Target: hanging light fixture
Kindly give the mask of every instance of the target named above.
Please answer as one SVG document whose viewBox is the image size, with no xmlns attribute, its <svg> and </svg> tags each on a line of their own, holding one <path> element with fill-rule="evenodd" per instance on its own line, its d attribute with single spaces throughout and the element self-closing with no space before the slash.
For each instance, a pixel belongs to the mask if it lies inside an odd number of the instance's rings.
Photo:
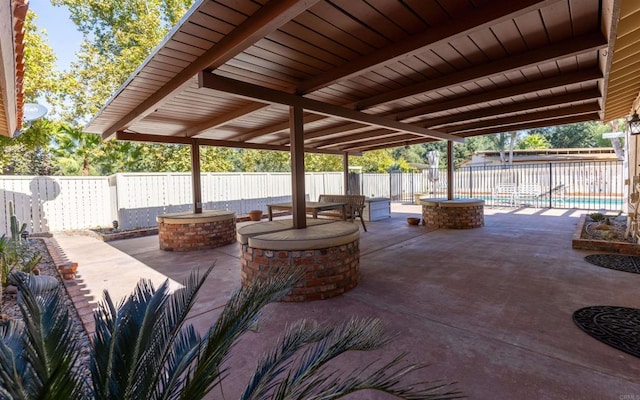
<svg viewBox="0 0 640 400">
<path fill-rule="evenodd" d="M 640 118 L 635 110 L 631 118 L 627 121 L 629 129 L 630 134 L 632 135 L 636 135 L 640 134 Z"/>
</svg>

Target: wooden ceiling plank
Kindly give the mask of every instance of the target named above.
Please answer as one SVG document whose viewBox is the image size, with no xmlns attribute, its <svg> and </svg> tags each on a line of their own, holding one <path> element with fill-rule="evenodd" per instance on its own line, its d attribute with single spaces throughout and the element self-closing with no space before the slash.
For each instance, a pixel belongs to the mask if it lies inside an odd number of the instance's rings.
<svg viewBox="0 0 640 400">
<path fill-rule="evenodd" d="M 460 139 L 452 135 L 444 134 L 433 130 L 399 122 L 375 115 L 367 114 L 342 107 L 274 90 L 269 89 L 239 81 L 229 79 L 204 71 L 199 74 L 199 82 L 201 87 L 220 91 L 255 100 L 292 106 L 300 106 L 307 111 L 323 115 L 390 129 L 408 132 L 420 136 L 424 136 L 447 140 L 460 141 Z"/>
<path fill-rule="evenodd" d="M 319 148 L 329 148 L 338 146 L 342 146 L 346 144 L 359 142 L 363 141 L 367 141 L 373 138 L 387 137 L 400 134 L 396 131 L 392 131 L 384 129 L 373 129 L 368 131 L 356 134 L 351 134 L 315 142 L 313 144 L 314 147 Z"/>
<path fill-rule="evenodd" d="M 438 78 L 380 94 L 361 101 L 357 103 L 356 109 L 361 110 L 402 99 L 424 92 L 432 91 L 473 81 L 482 78 L 505 73 L 540 63 L 553 61 L 589 51 L 598 50 L 607 47 L 607 41 L 600 32 L 596 31 L 590 34 L 560 42 L 527 52 L 454 73 Z"/>
<path fill-rule="evenodd" d="M 214 118 L 188 129 L 184 132 L 184 136 L 188 137 L 192 137 L 197 135 L 204 131 L 223 125 L 227 124 L 249 113 L 251 113 L 267 107 L 266 105 L 259 103 L 250 103 L 231 112 L 225 113 L 222 116 Z"/>
<path fill-rule="evenodd" d="M 297 89 L 297 94 L 306 94 L 341 80 L 349 79 L 353 77 L 378 68 L 383 65 L 406 58 L 424 51 L 426 47 L 433 47 L 451 40 L 467 35 L 471 32 L 485 28 L 499 21 L 510 19 L 546 4 L 554 3 L 551 1 L 529 0 L 514 1 L 510 0 L 500 0 L 492 3 L 488 6 L 474 11 L 465 16 L 425 31 L 389 45 L 365 56 L 351 61 L 341 66 L 328 71 L 300 84 Z"/>
<path fill-rule="evenodd" d="M 524 94 L 531 93 L 555 87 L 564 86 L 581 82 L 592 82 L 602 78 L 602 73 L 596 68 L 565 75 L 561 75 L 497 89 L 491 91 L 440 102 L 426 105 L 409 110 L 397 113 L 397 120 L 403 120 L 418 116 L 461 107 Z"/>
<path fill-rule="evenodd" d="M 214 69 L 220 66 L 240 52 L 244 50 L 309 8 L 320 0 L 273 0 L 261 8 L 235 29 L 227 35 L 194 62 L 190 64 L 153 95 L 148 98 L 122 118 L 102 132 L 103 137 L 107 138 L 128 125 L 146 116 L 172 95 L 184 87 L 186 83 L 201 71 L 206 68 Z M 118 95 L 129 82 L 127 82 L 114 96 Z"/>
</svg>

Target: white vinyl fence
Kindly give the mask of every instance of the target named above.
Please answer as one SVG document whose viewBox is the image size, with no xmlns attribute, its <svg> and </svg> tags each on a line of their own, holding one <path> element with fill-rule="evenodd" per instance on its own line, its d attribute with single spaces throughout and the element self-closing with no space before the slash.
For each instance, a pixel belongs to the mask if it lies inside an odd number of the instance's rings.
<svg viewBox="0 0 640 400">
<path fill-rule="evenodd" d="M 32 233 L 49 232 L 105 226 L 111 226 L 113 220 L 117 220 L 122 229 L 155 226 L 157 216 L 168 212 L 188 211 L 192 209 L 192 187 L 190 173 L 124 173 L 106 177 L 53 177 L 31 176 L 0 176 L 0 193 L 3 209 L 0 213 L 0 234 L 10 234 L 9 203 L 13 205 L 15 215 L 21 223 L 27 223 L 27 230 Z M 239 214 L 244 214 L 253 209 L 266 210 L 266 203 L 291 201 L 291 177 L 289 173 L 205 173 L 201 175 L 203 209 L 219 209 L 232 210 Z M 343 177 L 341 172 L 306 174 L 306 184 L 307 199 L 316 200 L 322 193 L 343 193 Z"/>
</svg>

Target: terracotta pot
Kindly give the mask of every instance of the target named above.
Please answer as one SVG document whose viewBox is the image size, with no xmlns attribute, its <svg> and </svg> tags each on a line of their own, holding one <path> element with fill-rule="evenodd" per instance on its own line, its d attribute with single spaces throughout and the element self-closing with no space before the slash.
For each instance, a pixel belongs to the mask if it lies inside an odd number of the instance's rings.
<svg viewBox="0 0 640 400">
<path fill-rule="evenodd" d="M 410 225 L 417 225 L 419 224 L 421 220 L 420 218 L 410 217 L 408 218 L 407 219 L 407 223 Z"/>
<path fill-rule="evenodd" d="M 63 278 L 63 279 L 67 280 L 74 279 L 77 271 L 78 265 L 77 263 L 68 263 L 60 265 L 59 264 L 58 268 Z"/>
<path fill-rule="evenodd" d="M 251 220 L 252 221 L 260 221 L 262 217 L 263 211 L 259 210 L 253 210 L 248 213 Z"/>
</svg>

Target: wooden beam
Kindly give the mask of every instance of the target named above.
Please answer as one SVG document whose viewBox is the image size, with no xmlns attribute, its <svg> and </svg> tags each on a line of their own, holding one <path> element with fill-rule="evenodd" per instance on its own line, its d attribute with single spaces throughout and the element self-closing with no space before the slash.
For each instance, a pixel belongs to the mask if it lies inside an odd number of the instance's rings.
<svg viewBox="0 0 640 400">
<path fill-rule="evenodd" d="M 545 62 L 550 62 L 596 50 L 606 47 L 607 42 L 601 32 L 597 31 L 589 34 L 566 40 L 520 54 L 510 56 L 491 62 L 466 69 L 443 76 L 382 93 L 378 95 L 369 97 L 356 103 L 356 109 L 361 110 L 400 100 L 423 93 L 445 89 L 452 86 L 459 86 L 480 79 L 484 79 L 529 67 Z"/>
<path fill-rule="evenodd" d="M 348 158 L 349 154 L 350 153 L 347 152 L 343 153 L 343 178 L 344 192 L 345 196 L 350 194 L 349 189 L 349 162 Z"/>
<path fill-rule="evenodd" d="M 209 49 L 201 56 L 181 71 L 161 88 L 136 107 L 125 116 L 103 131 L 103 137 L 107 138 L 138 120 L 153 112 L 160 105 L 178 91 L 203 69 L 215 69 L 220 66 L 283 25 L 318 2 L 320 0 L 271 0 L 252 15 L 230 33 L 224 36 L 219 42 Z M 123 86 L 108 102 L 109 105 L 132 79 L 130 78 Z M 133 76 L 137 75 L 147 63 L 145 63 L 134 72 Z M 154 56 L 150 56 L 147 60 L 151 60 Z M 192 11 L 197 12 L 198 8 Z"/>
<path fill-rule="evenodd" d="M 345 144 L 354 143 L 362 141 L 366 141 L 377 138 L 381 138 L 395 136 L 405 133 L 402 132 L 392 131 L 384 129 L 374 129 L 366 132 L 337 137 L 313 143 L 314 148 L 319 148 L 326 149 L 344 146 Z"/>
<path fill-rule="evenodd" d="M 245 98 L 277 104 L 282 104 L 301 107 L 310 112 L 328 116 L 385 128 L 407 132 L 419 136 L 448 140 L 461 141 L 460 138 L 429 129 L 403 123 L 378 116 L 364 113 L 331 104 L 318 101 L 239 81 L 216 75 L 207 71 L 202 71 L 199 75 L 199 83 L 200 87 L 221 91 Z"/>
<path fill-rule="evenodd" d="M 350 132 L 359 132 L 372 129 L 371 126 L 358 123 L 349 123 L 327 128 L 319 129 L 309 132 L 305 132 L 305 142 L 309 142 L 310 140 L 318 138 L 322 138 L 328 136 L 340 134 L 346 134 Z M 288 139 L 283 139 L 281 140 L 272 141 L 269 143 L 274 144 L 284 145 L 288 144 Z"/>
<path fill-rule="evenodd" d="M 253 103 L 253 102 L 244 106 L 220 116 L 199 124 L 188 129 L 184 132 L 184 136 L 189 137 L 196 136 L 207 130 L 227 124 L 248 114 L 268 107 L 267 105 L 260 103 Z"/>
<path fill-rule="evenodd" d="M 521 130 L 562 125 L 588 121 L 596 121 L 600 118 L 597 112 L 575 115 L 567 117 L 553 118 L 538 121 L 515 124 L 511 125 L 478 129 L 461 133 L 465 137 L 499 133 L 516 130 Z"/>
<path fill-rule="evenodd" d="M 600 91 L 596 88 L 557 96 L 551 96 L 525 101 L 491 107 L 460 113 L 456 113 L 442 117 L 420 121 L 427 127 L 432 127 L 444 126 L 451 123 L 457 123 L 482 118 L 491 117 L 525 111 L 532 111 L 537 109 L 583 101 L 597 99 L 601 97 Z"/>
<path fill-rule="evenodd" d="M 163 144 L 181 144 L 188 145 L 192 142 L 190 138 L 173 136 L 166 136 L 119 131 L 116 134 L 116 140 L 156 143 Z M 201 145 L 220 147 L 237 148 L 276 151 L 283 151 L 290 152 L 290 146 L 279 146 L 266 144 L 256 143 L 241 142 L 222 140 L 198 138 L 198 143 Z M 340 150 L 320 149 L 308 147 L 304 151 L 308 153 L 313 153 L 337 155 L 341 155 L 344 153 Z M 361 155 L 359 154 L 352 154 L 353 155 Z"/>
<path fill-rule="evenodd" d="M 524 0 L 515 1 L 509 0 L 497 0 L 484 7 L 472 10 L 466 15 L 428 29 L 423 32 L 411 36 L 359 58 L 348 62 L 300 84 L 297 88 L 297 94 L 306 94 L 330 85 L 339 81 L 349 79 L 354 76 L 363 74 L 390 63 L 399 61 L 447 42 L 447 43 L 471 33 L 519 16 L 558 1 Z"/>
<path fill-rule="evenodd" d="M 454 143 L 451 141 L 447 141 L 447 194 L 448 200 L 454 200 L 454 160 L 453 147 Z"/>
<path fill-rule="evenodd" d="M 397 114 L 397 120 L 404 120 L 419 116 L 438 112 L 501 99 L 507 99 L 512 97 L 579 83 L 589 83 L 603 78 L 601 71 L 596 68 L 581 71 L 571 72 L 556 76 L 497 89 L 473 95 L 466 95 L 450 100 L 436 102 L 417 107 Z"/>
<path fill-rule="evenodd" d="M 457 125 L 452 125 L 445 129 L 447 132 L 459 134 L 466 131 L 484 128 L 497 127 L 504 127 L 519 123 L 525 123 L 551 119 L 566 116 L 585 114 L 589 114 L 595 112 L 599 112 L 601 108 L 597 101 L 591 103 L 574 106 L 564 107 L 506 117 L 496 118 Z M 504 131 L 511 131 L 514 129 L 504 129 Z"/>
<path fill-rule="evenodd" d="M 200 157 L 199 144 L 197 140 L 192 139 L 191 144 L 191 168 L 192 182 L 193 204 L 193 211 L 196 215 L 202 213 L 202 201 L 201 178 Z"/>
<path fill-rule="evenodd" d="M 289 132 L 289 121 L 285 121 L 278 123 L 263 128 L 252 130 L 251 132 L 238 135 L 232 139 L 243 141 L 251 140 L 258 137 L 281 132 Z M 303 116 L 303 121 L 305 125 L 325 118 L 324 116 L 313 114 L 308 114 Z"/>
<path fill-rule="evenodd" d="M 290 130 L 291 142 L 291 156 L 292 200 L 293 225 L 294 229 L 301 229 L 306 228 L 306 203 L 304 156 L 304 143 L 303 138 L 304 134 L 303 111 L 302 107 L 298 106 L 290 106 L 290 116 L 291 126 Z"/>
<path fill-rule="evenodd" d="M 567 117 L 550 120 L 514 125 L 508 128 L 511 130 L 521 130 L 569 124 L 590 121 L 595 121 L 599 119 L 599 115 L 596 113 Z M 435 141 L 434 139 L 424 138 L 408 138 L 402 141 L 400 137 L 397 142 L 389 142 L 381 144 L 354 146 L 354 148 L 344 149 L 351 151 L 352 149 L 359 152 L 372 151 L 394 147 L 426 143 Z M 464 137 L 468 137 L 505 132 L 505 128 L 500 127 L 491 128 L 461 133 Z"/>
</svg>

